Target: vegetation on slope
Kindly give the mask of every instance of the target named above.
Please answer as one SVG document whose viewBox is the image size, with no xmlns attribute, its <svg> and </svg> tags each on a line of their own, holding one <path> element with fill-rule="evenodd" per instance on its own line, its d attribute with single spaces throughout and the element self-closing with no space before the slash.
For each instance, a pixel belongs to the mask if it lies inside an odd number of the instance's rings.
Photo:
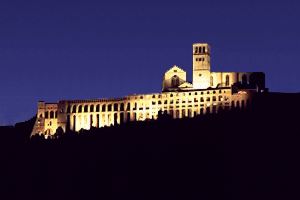
<svg viewBox="0 0 300 200">
<path fill-rule="evenodd" d="M 13 199 L 167 199 L 299 199 L 298 188 L 300 163 L 299 162 L 300 145 L 299 116 L 298 118 L 300 94 L 277 94 L 272 93 L 257 98 L 254 107 L 248 110 L 240 111 L 225 112 L 215 115 L 208 115 L 190 119 L 174 120 L 164 117 L 157 121 L 137 122 L 109 128 L 95 129 L 79 133 L 67 133 L 58 139 L 52 140 L 47 140 L 37 137 L 27 140 L 34 120 L 12 127 L 0 128 L 1 136 L 1 191 L 1 195 L 8 195 Z"/>
</svg>

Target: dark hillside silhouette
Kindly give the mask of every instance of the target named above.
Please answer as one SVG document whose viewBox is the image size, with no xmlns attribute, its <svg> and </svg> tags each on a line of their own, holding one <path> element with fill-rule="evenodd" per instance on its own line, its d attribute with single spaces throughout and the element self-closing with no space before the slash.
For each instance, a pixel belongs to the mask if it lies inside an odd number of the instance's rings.
<svg viewBox="0 0 300 200">
<path fill-rule="evenodd" d="M 158 121 L 136 122 L 108 128 L 94 129 L 89 131 L 83 130 L 79 134 L 70 132 L 65 134 L 60 134 L 58 139 L 46 140 L 39 137 L 34 137 L 29 141 L 29 135 L 35 119 L 19 124 L 13 127 L 0 127 L 1 139 L 1 169 L 0 173 L 1 181 L 1 194 L 13 199 L 188 199 L 299 199 L 300 141 L 299 110 L 300 94 L 269 93 L 257 97 L 252 108 L 202 116 L 191 119 L 171 120 L 168 116 L 162 115 Z"/>
</svg>

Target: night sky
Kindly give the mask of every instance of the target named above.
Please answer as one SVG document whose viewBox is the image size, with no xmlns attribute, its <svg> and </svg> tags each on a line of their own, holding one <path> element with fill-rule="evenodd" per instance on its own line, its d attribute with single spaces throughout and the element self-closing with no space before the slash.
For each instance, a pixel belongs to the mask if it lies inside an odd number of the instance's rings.
<svg viewBox="0 0 300 200">
<path fill-rule="evenodd" d="M 300 52 L 300 1 L 281 0 L 265 1 L 227 1 L 222 0 L 214 1 L 210 0 L 184 1 L 107 1 L 101 0 L 93 1 L 35 0 L 0 0 L 0 125 L 5 125 L 29 119 L 36 113 L 38 100 L 53 102 L 63 99 L 86 99 L 106 97 L 117 97 L 137 93 L 160 92 L 163 73 L 175 64 L 186 70 L 191 82 L 192 60 L 192 43 L 199 42 L 206 42 L 210 44 L 212 49 L 212 71 L 262 71 L 266 73 L 266 83 L 271 91 L 294 92 L 299 92 Z"/>
</svg>

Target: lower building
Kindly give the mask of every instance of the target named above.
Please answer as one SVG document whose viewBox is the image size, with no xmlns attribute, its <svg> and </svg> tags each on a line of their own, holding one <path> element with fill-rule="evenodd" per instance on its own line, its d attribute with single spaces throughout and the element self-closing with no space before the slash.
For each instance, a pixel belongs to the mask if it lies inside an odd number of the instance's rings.
<svg viewBox="0 0 300 200">
<path fill-rule="evenodd" d="M 174 66 L 164 74 L 161 93 L 131 95 L 121 98 L 86 100 L 63 100 L 56 103 L 48 103 L 41 101 L 38 104 L 38 108 L 36 122 L 32 131 L 32 135 L 38 134 L 47 137 L 54 135 L 59 127 L 65 132 L 69 130 L 74 131 L 79 131 L 83 129 L 97 128 L 121 124 L 132 121 L 141 121 L 153 119 L 157 119 L 160 111 L 168 114 L 174 118 L 194 117 L 198 115 L 203 115 L 209 113 L 217 113 L 221 110 L 229 110 L 233 108 L 245 108 L 251 104 L 254 95 L 257 93 L 265 92 L 265 75 L 261 72 L 210 72 L 210 48 L 208 44 L 202 43 L 197 43 L 193 45 L 193 82 L 186 82 L 186 72 L 178 66 Z"/>
</svg>

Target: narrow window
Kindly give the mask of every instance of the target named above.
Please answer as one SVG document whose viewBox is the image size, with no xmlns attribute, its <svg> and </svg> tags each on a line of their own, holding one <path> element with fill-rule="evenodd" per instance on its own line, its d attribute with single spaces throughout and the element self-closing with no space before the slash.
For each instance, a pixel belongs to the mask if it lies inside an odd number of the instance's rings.
<svg viewBox="0 0 300 200">
<path fill-rule="evenodd" d="M 226 75 L 226 77 L 225 86 L 229 86 L 229 75 Z"/>
<path fill-rule="evenodd" d="M 213 84 L 213 76 L 211 76 L 210 79 L 210 85 L 212 88 Z"/>
</svg>

